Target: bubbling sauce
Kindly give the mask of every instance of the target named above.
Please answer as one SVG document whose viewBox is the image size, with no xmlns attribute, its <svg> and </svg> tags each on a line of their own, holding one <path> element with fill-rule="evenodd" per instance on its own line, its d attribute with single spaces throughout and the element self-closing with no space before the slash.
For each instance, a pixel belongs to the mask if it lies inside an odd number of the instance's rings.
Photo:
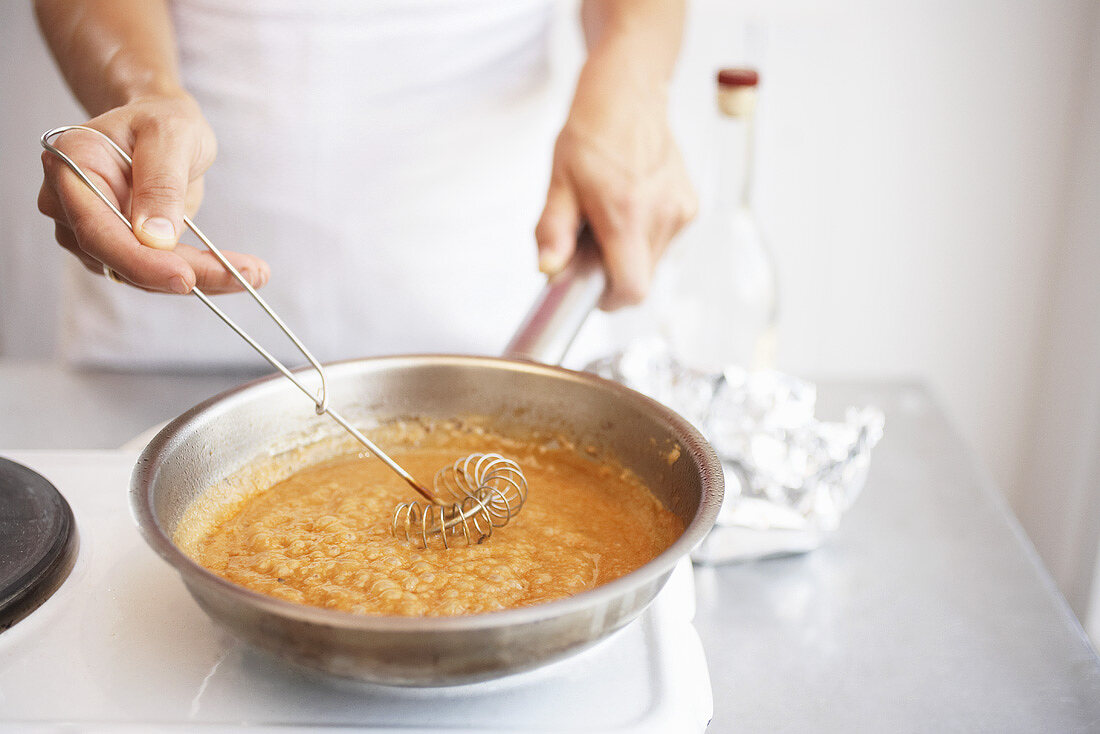
<svg viewBox="0 0 1100 734">
<path fill-rule="evenodd" d="M 391 452 L 395 459 L 417 477 L 427 480 L 440 468 L 469 453 L 474 442 L 478 451 L 500 453 L 519 462 L 531 488 L 522 511 L 481 545 L 420 548 L 390 533 L 394 505 L 416 498 L 409 487 L 377 459 L 343 455 L 309 466 L 246 498 L 192 543 L 191 554 L 204 566 L 232 582 L 264 594 L 304 604 L 362 614 L 417 616 L 462 615 L 538 604 L 592 589 L 639 568 L 667 548 L 685 530 L 681 520 L 665 508 L 635 476 L 611 460 L 596 461 L 554 441 L 533 445 L 481 432 L 473 442 L 467 436 L 448 441 L 419 441 L 411 448 Z"/>
</svg>

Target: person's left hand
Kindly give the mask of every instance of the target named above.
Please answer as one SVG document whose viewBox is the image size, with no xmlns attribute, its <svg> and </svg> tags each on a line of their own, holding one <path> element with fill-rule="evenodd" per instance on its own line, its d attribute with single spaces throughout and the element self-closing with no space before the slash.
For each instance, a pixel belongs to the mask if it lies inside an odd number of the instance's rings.
<svg viewBox="0 0 1100 734">
<path fill-rule="evenodd" d="M 674 236 L 695 216 L 698 202 L 667 121 L 665 88 L 635 79 L 623 79 L 617 64 L 590 59 L 582 74 L 568 119 L 557 139 L 546 205 L 536 228 L 540 270 L 551 275 L 562 269 L 573 255 L 580 226 L 588 221 L 599 244 L 609 283 L 599 306 L 607 311 L 641 302 L 647 293 L 656 264 Z"/>
</svg>

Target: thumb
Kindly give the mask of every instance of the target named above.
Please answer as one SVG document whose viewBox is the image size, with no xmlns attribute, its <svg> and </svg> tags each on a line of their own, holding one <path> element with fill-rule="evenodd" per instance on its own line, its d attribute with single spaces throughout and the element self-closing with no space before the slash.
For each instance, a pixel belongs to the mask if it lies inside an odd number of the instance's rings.
<svg viewBox="0 0 1100 734">
<path fill-rule="evenodd" d="M 188 146 L 179 144 L 178 139 L 158 131 L 141 136 L 134 142 L 132 178 L 131 220 L 135 236 L 142 244 L 156 249 L 171 250 L 177 244 L 183 228 L 183 220 L 192 156 Z"/>
<path fill-rule="evenodd" d="M 562 270 L 572 257 L 575 249 L 577 234 L 582 220 L 578 202 L 571 187 L 561 181 L 552 181 L 548 192 L 546 204 L 535 230 L 535 235 L 539 253 L 539 270 L 548 275 L 553 275 Z"/>
</svg>

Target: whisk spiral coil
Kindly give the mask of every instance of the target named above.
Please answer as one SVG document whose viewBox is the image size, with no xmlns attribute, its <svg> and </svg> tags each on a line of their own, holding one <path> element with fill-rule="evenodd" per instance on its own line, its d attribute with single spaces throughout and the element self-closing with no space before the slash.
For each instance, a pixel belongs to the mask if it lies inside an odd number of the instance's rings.
<svg viewBox="0 0 1100 734">
<path fill-rule="evenodd" d="M 477 545 L 492 536 L 494 528 L 504 526 L 519 512 L 526 500 L 527 482 L 518 464 L 496 453 L 475 453 L 460 459 L 438 471 L 433 483 L 436 502 L 418 501 L 402 503 L 394 511 L 392 533 L 426 548 L 434 537 L 438 537 L 446 549 L 455 540 Z"/>
</svg>

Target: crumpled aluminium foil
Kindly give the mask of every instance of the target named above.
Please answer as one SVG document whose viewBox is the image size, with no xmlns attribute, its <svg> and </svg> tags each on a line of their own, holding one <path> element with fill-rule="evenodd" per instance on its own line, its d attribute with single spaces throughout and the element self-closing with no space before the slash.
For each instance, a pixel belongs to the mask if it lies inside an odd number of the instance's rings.
<svg viewBox="0 0 1100 734">
<path fill-rule="evenodd" d="M 715 528 L 692 556 L 697 562 L 723 562 L 803 552 L 816 548 L 837 525 L 864 485 L 872 449 L 882 437 L 884 417 L 876 407 L 849 408 L 842 422 L 826 422 L 815 419 L 816 387 L 812 384 L 776 371 L 750 372 L 732 365 L 721 373 L 704 372 L 678 362 L 662 339 L 637 340 L 624 351 L 592 362 L 586 369 L 608 379 L 618 381 L 665 404 L 694 424 L 714 447 L 723 464 L 726 485 L 725 497 Z"/>
</svg>

